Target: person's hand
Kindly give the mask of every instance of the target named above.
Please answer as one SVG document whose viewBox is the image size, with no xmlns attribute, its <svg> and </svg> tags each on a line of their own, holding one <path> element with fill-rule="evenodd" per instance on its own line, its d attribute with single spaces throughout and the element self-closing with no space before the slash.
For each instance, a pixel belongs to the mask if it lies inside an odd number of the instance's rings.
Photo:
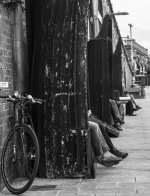
<svg viewBox="0 0 150 196">
<path fill-rule="evenodd" d="M 88 110 L 88 118 L 91 114 L 91 110 Z"/>
</svg>

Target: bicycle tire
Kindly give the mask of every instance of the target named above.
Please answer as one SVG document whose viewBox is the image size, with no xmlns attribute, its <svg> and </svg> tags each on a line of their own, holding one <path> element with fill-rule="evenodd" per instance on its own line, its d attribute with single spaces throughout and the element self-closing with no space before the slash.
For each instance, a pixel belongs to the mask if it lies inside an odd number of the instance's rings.
<svg viewBox="0 0 150 196">
<path fill-rule="evenodd" d="M 27 125 L 23 124 L 15 127 L 15 129 L 11 131 L 6 140 L 2 151 L 1 163 L 1 167 L 2 175 L 4 182 L 5 185 L 11 193 L 18 195 L 23 193 L 29 189 L 29 188 L 32 184 L 37 173 L 39 162 L 39 146 L 37 137 L 35 133 L 32 128 Z M 16 154 L 13 153 L 13 136 L 15 132 L 16 134 Z M 27 170 L 29 169 L 29 165 L 28 165 L 31 160 L 32 164 L 32 168 L 30 168 L 30 176 Z M 25 149 L 23 154 L 23 149 Z"/>
</svg>

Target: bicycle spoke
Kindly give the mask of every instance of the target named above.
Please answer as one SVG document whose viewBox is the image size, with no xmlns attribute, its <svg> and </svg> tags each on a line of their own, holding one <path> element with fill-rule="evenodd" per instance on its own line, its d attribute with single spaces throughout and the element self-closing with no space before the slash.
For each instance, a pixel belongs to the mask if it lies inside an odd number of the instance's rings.
<svg viewBox="0 0 150 196">
<path fill-rule="evenodd" d="M 32 138 L 34 138 L 30 131 L 33 130 L 27 126 L 23 126 L 18 128 L 16 131 L 16 143 L 17 144 L 13 145 L 13 134 L 10 134 L 9 138 L 7 141 L 7 145 L 5 146 L 5 150 L 3 156 L 2 163 L 3 161 L 3 174 L 4 180 L 8 189 L 12 192 L 16 192 L 19 191 L 24 192 L 29 186 L 32 182 L 36 174 L 37 170 L 39 156 L 39 152 L 38 145 L 37 141 Z"/>
<path fill-rule="evenodd" d="M 14 130 L 11 130 L 4 144 L 1 157 L 1 168 L 3 180 L 6 187 L 14 194 L 21 194 L 25 192 L 31 185 L 36 175 L 38 169 L 39 159 L 39 146 L 37 137 L 35 133 L 33 124 L 32 119 L 29 113 L 25 111 L 27 107 L 25 106 L 29 103 L 37 103 L 42 104 L 43 100 L 35 98 L 25 93 L 19 93 L 17 90 L 13 95 L 1 96 L 1 98 L 5 98 L 13 104 L 14 112 L 12 127 L 17 124 L 14 128 Z"/>
</svg>

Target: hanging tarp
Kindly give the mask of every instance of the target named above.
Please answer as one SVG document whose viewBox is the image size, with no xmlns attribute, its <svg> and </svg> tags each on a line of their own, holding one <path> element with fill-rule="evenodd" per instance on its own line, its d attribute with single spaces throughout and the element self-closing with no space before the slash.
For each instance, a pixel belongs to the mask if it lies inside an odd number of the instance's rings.
<svg viewBox="0 0 150 196">
<path fill-rule="evenodd" d="M 84 174 L 86 170 L 85 165 L 85 131 L 87 131 L 87 64 L 86 60 L 87 46 L 87 10 L 88 5 L 86 1 L 72 0 L 45 0 L 41 1 L 36 1 L 36 6 L 33 5 L 32 10 L 33 15 L 31 21 L 37 25 L 30 25 L 36 29 L 31 30 L 38 36 L 32 38 L 33 45 L 32 64 L 32 75 L 31 79 L 33 88 L 36 95 L 40 94 L 46 99 L 45 103 L 43 115 L 42 121 L 43 119 L 44 124 L 42 133 L 44 136 L 43 144 L 45 144 L 46 164 L 46 175 L 51 178 L 56 177 L 73 176 L 79 174 Z M 41 17 L 42 24 L 39 32 L 37 34 L 38 28 L 37 18 L 39 19 L 39 12 L 42 12 Z"/>
</svg>

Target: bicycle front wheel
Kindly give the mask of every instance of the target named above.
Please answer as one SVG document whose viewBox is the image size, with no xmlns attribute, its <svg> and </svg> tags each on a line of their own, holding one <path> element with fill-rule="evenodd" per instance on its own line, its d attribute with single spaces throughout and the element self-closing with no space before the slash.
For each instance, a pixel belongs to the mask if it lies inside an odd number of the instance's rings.
<svg viewBox="0 0 150 196">
<path fill-rule="evenodd" d="M 32 183 L 37 173 L 39 161 L 39 146 L 37 138 L 35 133 L 32 128 L 31 128 L 27 125 L 19 125 L 17 126 L 16 126 L 15 130 L 11 131 L 7 138 L 3 148 L 1 160 L 1 166 L 2 174 L 5 185 L 11 193 L 16 194 L 18 195 L 23 193 L 27 190 L 28 190 Z M 14 142 L 14 135 L 15 137 L 15 141 L 17 142 Z"/>
</svg>

